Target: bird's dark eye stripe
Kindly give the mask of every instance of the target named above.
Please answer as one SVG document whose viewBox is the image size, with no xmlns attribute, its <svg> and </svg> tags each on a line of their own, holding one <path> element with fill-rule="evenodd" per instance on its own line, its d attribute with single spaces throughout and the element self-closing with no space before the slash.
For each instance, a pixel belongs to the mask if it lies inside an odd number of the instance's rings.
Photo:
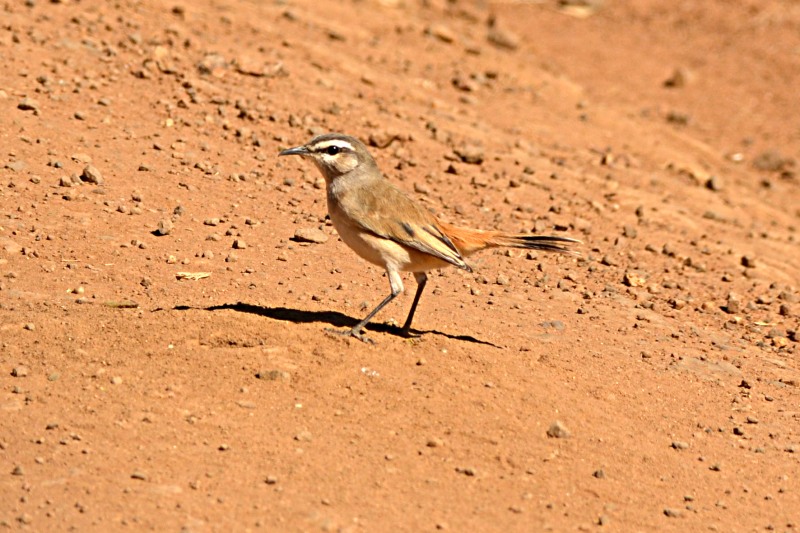
<svg viewBox="0 0 800 533">
<path fill-rule="evenodd" d="M 350 148 L 344 146 L 336 145 L 330 145 L 314 149 L 315 152 L 320 153 L 324 153 L 332 156 L 348 150 Z"/>
</svg>

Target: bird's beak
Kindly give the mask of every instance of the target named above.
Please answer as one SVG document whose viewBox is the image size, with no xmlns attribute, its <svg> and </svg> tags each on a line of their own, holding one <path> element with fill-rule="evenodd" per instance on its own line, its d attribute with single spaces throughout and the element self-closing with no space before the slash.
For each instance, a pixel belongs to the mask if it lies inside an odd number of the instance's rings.
<svg viewBox="0 0 800 533">
<path fill-rule="evenodd" d="M 303 146 L 298 146 L 296 147 L 290 148 L 283 150 L 279 153 L 279 156 L 294 155 L 298 155 L 305 156 L 311 154 L 307 147 Z"/>
</svg>

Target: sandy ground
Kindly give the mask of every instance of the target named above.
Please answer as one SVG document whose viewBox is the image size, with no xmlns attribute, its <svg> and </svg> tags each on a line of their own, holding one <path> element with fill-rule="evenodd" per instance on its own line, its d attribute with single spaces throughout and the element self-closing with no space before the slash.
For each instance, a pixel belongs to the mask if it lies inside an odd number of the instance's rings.
<svg viewBox="0 0 800 533">
<path fill-rule="evenodd" d="M 0 529 L 40 531 L 796 531 L 800 526 L 799 191 L 800 123 L 800 4 L 791 0 L 661 1 L 308 1 L 4 0 L 0 13 Z M 324 328 L 352 325 L 389 293 L 384 273 L 353 255 L 326 220 L 324 185 L 312 165 L 276 153 L 330 130 L 362 137 L 388 177 L 448 222 L 485 228 L 570 235 L 584 240 L 581 258 L 500 251 L 479 256 L 474 274 L 453 270 L 433 274 L 415 321 L 418 339 L 398 335 L 412 296 L 405 294 L 380 314 L 368 333 L 376 345 L 325 335 Z M 318 243 L 298 242 L 296 231 L 322 230 Z"/>
</svg>

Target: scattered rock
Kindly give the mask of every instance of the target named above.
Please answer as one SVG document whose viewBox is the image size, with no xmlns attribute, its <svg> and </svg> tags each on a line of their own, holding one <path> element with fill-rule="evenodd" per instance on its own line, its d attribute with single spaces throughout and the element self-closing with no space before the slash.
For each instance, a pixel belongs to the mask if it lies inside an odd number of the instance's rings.
<svg viewBox="0 0 800 533">
<path fill-rule="evenodd" d="M 691 121 L 691 115 L 685 112 L 680 111 L 676 110 L 672 110 L 667 113 L 666 118 L 667 122 L 674 124 L 683 126 L 688 125 Z"/>
<path fill-rule="evenodd" d="M 306 430 L 303 430 L 294 436 L 294 440 L 295 440 L 299 442 L 309 442 L 311 441 L 313 437 L 310 431 Z"/>
<path fill-rule="evenodd" d="M 483 163 L 485 156 L 483 148 L 476 144 L 466 143 L 454 149 L 454 153 L 458 156 L 461 161 L 465 163 L 479 165 Z"/>
<path fill-rule="evenodd" d="M 232 247 L 235 249 L 246 249 L 247 245 L 245 241 L 241 239 L 237 239 L 233 241 Z"/>
<path fill-rule="evenodd" d="M 625 285 L 632 287 L 640 287 L 646 285 L 647 279 L 643 274 L 636 271 L 626 271 L 624 275 L 624 281 Z"/>
<path fill-rule="evenodd" d="M 38 101 L 33 98 L 25 97 L 18 104 L 18 109 L 25 111 L 33 111 L 37 116 L 40 111 L 40 106 Z"/>
<path fill-rule="evenodd" d="M 450 28 L 442 24 L 436 24 L 429 27 L 426 31 L 427 34 L 437 38 L 441 41 L 447 43 L 451 43 L 455 41 L 456 35 Z"/>
<path fill-rule="evenodd" d="M 320 228 L 301 228 L 296 231 L 293 238 L 297 242 L 320 243 L 324 243 L 328 241 L 328 235 L 323 231 Z"/>
<path fill-rule="evenodd" d="M 291 374 L 285 371 L 273 369 L 274 370 L 263 370 L 256 373 L 255 376 L 258 379 L 273 381 L 290 382 L 291 380 Z"/>
<path fill-rule="evenodd" d="M 548 437 L 561 439 L 570 437 L 571 433 L 565 425 L 561 421 L 557 420 L 551 424 L 546 433 Z"/>
<path fill-rule="evenodd" d="M 728 295 L 726 304 L 725 309 L 727 313 L 732 314 L 737 314 L 741 312 L 742 308 L 741 302 L 737 294 L 731 292 Z"/>
<path fill-rule="evenodd" d="M 619 264 L 616 258 L 611 255 L 605 254 L 601 259 L 600 263 L 606 266 L 618 266 Z"/>
<path fill-rule="evenodd" d="M 664 82 L 663 85 L 668 88 L 680 88 L 684 87 L 693 81 L 693 74 L 688 69 L 681 67 L 677 67 L 673 72 Z"/>
<path fill-rule="evenodd" d="M 489 27 L 487 35 L 488 42 L 496 46 L 496 47 L 508 50 L 515 50 L 519 48 L 520 40 L 518 36 L 512 32 L 498 25 L 497 21 L 493 16 L 489 20 Z"/>
<path fill-rule="evenodd" d="M 391 145 L 395 140 L 399 138 L 397 134 L 388 132 L 387 130 L 379 129 L 370 133 L 368 139 L 368 144 L 371 146 L 383 149 Z"/>
<path fill-rule="evenodd" d="M 102 175 L 99 170 L 95 167 L 91 165 L 84 166 L 84 168 L 80 177 L 81 181 L 97 185 L 101 185 L 104 183 L 104 179 Z"/>
<path fill-rule="evenodd" d="M 10 374 L 14 377 L 24 377 L 28 376 L 29 372 L 29 370 L 26 366 L 22 365 L 13 368 Z"/>
<path fill-rule="evenodd" d="M 564 13 L 577 18 L 586 18 L 594 14 L 602 7 L 604 0 L 560 0 L 557 2 L 560 10 Z"/>
<path fill-rule="evenodd" d="M 712 176 L 707 179 L 705 184 L 706 188 L 713 191 L 718 192 L 724 189 L 724 181 L 720 177 L 716 176 Z"/>
<path fill-rule="evenodd" d="M 157 230 L 155 230 L 155 234 L 161 236 L 169 235 L 174 228 L 174 224 L 171 219 L 163 219 L 158 222 Z"/>
<path fill-rule="evenodd" d="M 757 264 L 757 261 L 755 257 L 751 255 L 744 255 L 741 259 L 741 263 L 743 267 L 750 268 L 756 268 Z"/>
</svg>

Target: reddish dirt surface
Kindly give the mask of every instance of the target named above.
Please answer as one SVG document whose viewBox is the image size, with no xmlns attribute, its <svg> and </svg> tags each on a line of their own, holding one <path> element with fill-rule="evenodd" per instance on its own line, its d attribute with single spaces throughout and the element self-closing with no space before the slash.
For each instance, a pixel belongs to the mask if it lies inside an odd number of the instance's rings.
<svg viewBox="0 0 800 533">
<path fill-rule="evenodd" d="M 546 531 L 795 531 L 800 526 L 799 177 L 800 6 L 795 1 L 607 1 L 594 10 L 573 2 L 358 1 L 336 2 L 5 0 L 0 5 L 0 511 L 4 529 L 102 531 Z M 351 325 L 389 292 L 383 273 L 354 256 L 327 222 L 320 176 L 307 162 L 277 159 L 277 152 L 326 131 L 343 131 L 366 140 L 387 176 L 450 222 L 488 228 L 568 234 L 584 240 L 580 259 L 502 251 L 479 256 L 475 274 L 452 270 L 434 274 L 414 322 L 422 336 L 409 340 L 396 334 L 411 302 L 408 293 L 383 311 L 368 332 L 376 346 L 326 335 L 323 328 Z M 322 228 L 327 243 L 301 244 L 292 238 L 302 228 Z M 481 164 L 467 164 L 454 154 L 467 145 L 484 155 Z M 89 164 L 101 174 L 100 184 L 79 178 Z M 205 279 L 178 279 L 177 272 L 210 273 Z M 557 420 L 570 434 L 547 436 Z"/>
</svg>

